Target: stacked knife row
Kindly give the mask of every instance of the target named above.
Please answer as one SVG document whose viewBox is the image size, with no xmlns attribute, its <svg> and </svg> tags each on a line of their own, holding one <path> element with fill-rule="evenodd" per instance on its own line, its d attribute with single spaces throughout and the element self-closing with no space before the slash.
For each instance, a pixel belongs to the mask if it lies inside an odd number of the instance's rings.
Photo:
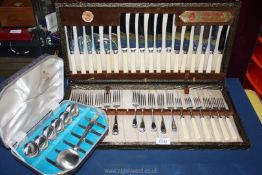
<svg viewBox="0 0 262 175">
<path fill-rule="evenodd" d="M 112 90 L 109 93 L 104 90 L 95 90 L 73 89 L 71 93 L 70 100 L 76 101 L 81 103 L 95 106 L 106 110 L 111 109 L 115 111 L 114 115 L 108 117 L 109 121 L 109 133 L 103 142 L 154 142 L 160 138 L 167 138 L 172 142 L 241 142 L 242 140 L 239 134 L 233 118 L 230 113 L 227 105 L 220 90 L 196 89 L 191 89 L 189 94 L 185 94 L 183 90 L 179 89 L 171 90 Z M 118 113 L 120 109 L 130 110 L 135 111 L 126 115 Z M 179 115 L 175 115 L 174 110 L 179 111 Z M 144 115 L 146 111 L 151 111 L 146 113 L 151 115 Z M 161 111 L 160 113 L 156 111 Z"/>
<path fill-rule="evenodd" d="M 230 26 L 207 25 L 203 26 L 175 26 L 177 16 L 174 14 L 160 14 L 138 13 L 126 13 L 120 15 L 120 26 L 64 26 L 70 70 L 74 75 L 81 71 L 81 74 L 107 73 L 117 73 L 121 72 L 126 73 L 160 73 L 164 71 L 166 73 L 185 73 L 186 71 L 192 73 L 212 73 L 210 72 L 220 73 L 222 58 Z"/>
</svg>

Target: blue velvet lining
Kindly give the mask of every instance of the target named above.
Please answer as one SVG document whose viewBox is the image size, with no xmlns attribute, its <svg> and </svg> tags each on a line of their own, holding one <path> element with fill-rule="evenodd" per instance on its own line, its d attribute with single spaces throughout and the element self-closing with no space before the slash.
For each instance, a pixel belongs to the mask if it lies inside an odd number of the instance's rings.
<svg viewBox="0 0 262 175">
<path fill-rule="evenodd" d="M 96 121 L 106 127 L 104 128 L 95 124 L 91 129 L 101 134 L 100 136 L 97 135 L 91 132 L 87 134 L 86 138 L 94 143 L 91 145 L 85 142 L 81 142 L 80 148 L 86 151 L 85 155 L 80 151 L 79 153 L 82 160 L 91 150 L 98 142 L 101 138 L 107 132 L 108 126 L 105 112 L 96 108 L 79 104 L 79 116 L 75 117 L 70 125 L 66 126 L 65 130 L 61 132 L 57 135 L 56 139 L 50 141 L 47 149 L 41 151 L 38 156 L 32 158 L 26 157 L 23 151 L 25 144 L 32 140 L 37 136 L 41 134 L 45 126 L 48 126 L 52 120 L 58 117 L 60 113 L 64 112 L 68 104 L 74 103 L 70 101 L 63 101 L 58 108 L 45 119 L 35 127 L 36 128 L 29 133 L 28 132 L 28 136 L 16 149 L 20 156 L 23 157 L 26 162 L 34 168 L 44 174 L 56 174 L 63 171 L 54 166 L 45 159 L 46 157 L 54 161 L 55 161 L 58 154 L 55 150 L 56 149 L 61 151 L 70 148 L 70 146 L 64 143 L 63 139 L 75 145 L 79 139 L 71 134 L 71 131 L 81 136 L 84 132 L 84 128 L 80 128 L 79 124 L 86 126 L 89 124 L 89 120 L 86 118 L 93 118 L 96 113 L 99 117 Z"/>
</svg>

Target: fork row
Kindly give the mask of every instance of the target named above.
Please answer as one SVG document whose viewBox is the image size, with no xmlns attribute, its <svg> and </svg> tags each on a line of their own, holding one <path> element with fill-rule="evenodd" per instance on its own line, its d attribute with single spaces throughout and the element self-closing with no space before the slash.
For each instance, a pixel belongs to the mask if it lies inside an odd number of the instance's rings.
<svg viewBox="0 0 262 175">
<path fill-rule="evenodd" d="M 143 109 L 149 110 L 168 109 L 174 109 L 178 110 L 183 109 L 192 109 L 197 110 L 201 109 L 206 110 L 225 110 L 229 109 L 221 91 L 216 89 L 191 89 L 188 94 L 184 94 L 184 90 L 180 89 L 166 90 L 124 90 L 109 90 L 111 91 L 103 90 L 85 90 L 76 88 L 72 90 L 69 99 L 80 103 L 94 106 L 108 110 L 109 109 L 115 109 L 113 105 L 114 101 L 114 98 L 119 98 L 120 104 L 118 109 L 123 109 L 128 111 L 137 109 L 137 108 L 141 109 L 143 104 Z M 162 94 L 162 104 L 157 103 L 159 94 Z M 118 96 L 112 97 L 116 91 Z"/>
</svg>

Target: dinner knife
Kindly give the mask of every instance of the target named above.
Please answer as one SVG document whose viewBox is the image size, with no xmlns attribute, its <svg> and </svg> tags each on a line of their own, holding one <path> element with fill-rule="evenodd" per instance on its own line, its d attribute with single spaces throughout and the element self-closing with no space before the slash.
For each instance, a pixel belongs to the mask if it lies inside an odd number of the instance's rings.
<svg viewBox="0 0 262 175">
<path fill-rule="evenodd" d="M 204 28 L 203 37 L 202 44 L 201 55 L 198 69 L 198 73 L 203 73 L 204 63 L 205 56 L 209 40 L 208 37 L 209 39 L 210 30 L 210 26 L 205 26 Z"/>
<path fill-rule="evenodd" d="M 198 49 L 199 43 L 200 34 L 201 26 L 195 26 L 194 33 L 193 42 L 193 46 L 192 51 L 193 49 L 192 56 L 190 69 L 190 73 L 195 73 L 195 68 L 196 58 L 196 54 Z"/>
<path fill-rule="evenodd" d="M 218 32 L 219 30 L 219 26 L 215 25 L 213 26 L 212 27 L 212 28 L 210 40 L 209 55 L 207 64 L 206 73 L 211 73 L 213 59 L 215 47 L 217 39 Z"/>
</svg>

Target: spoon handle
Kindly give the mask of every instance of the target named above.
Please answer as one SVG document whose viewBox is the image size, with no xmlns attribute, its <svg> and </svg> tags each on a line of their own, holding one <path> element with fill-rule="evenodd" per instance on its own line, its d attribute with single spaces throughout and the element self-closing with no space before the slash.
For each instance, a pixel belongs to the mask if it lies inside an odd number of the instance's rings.
<svg viewBox="0 0 262 175">
<path fill-rule="evenodd" d="M 81 137 L 78 142 L 75 146 L 74 149 L 77 149 L 80 145 L 90 130 L 95 123 L 98 118 L 98 115 L 95 115 L 90 122 L 86 128 L 85 131 Z"/>
</svg>

